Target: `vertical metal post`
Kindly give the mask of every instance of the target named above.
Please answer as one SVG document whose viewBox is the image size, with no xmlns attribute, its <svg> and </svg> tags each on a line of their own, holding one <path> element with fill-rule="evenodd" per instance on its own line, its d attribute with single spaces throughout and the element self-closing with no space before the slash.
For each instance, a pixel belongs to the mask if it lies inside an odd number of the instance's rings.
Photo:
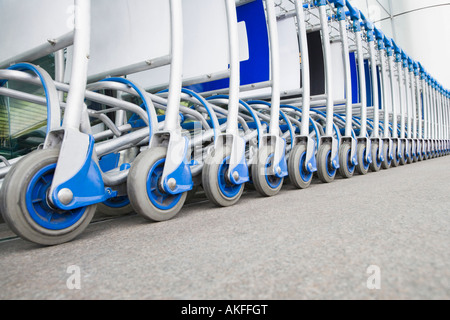
<svg viewBox="0 0 450 320">
<path fill-rule="evenodd" d="M 352 86 L 351 71 L 350 60 L 349 45 L 347 29 L 347 20 L 339 20 L 340 27 L 340 31 L 343 50 L 344 72 L 345 81 L 346 99 L 346 112 L 345 135 L 346 137 L 350 137 L 352 135 L 353 109 L 353 101 Z"/>
<path fill-rule="evenodd" d="M 406 121 L 407 135 L 407 139 L 411 139 L 412 137 L 411 115 L 411 111 L 412 105 L 410 93 L 410 77 L 409 70 L 407 65 L 406 63 L 405 74 L 405 84 L 404 82 L 405 88 L 405 92 L 406 104 L 405 102 L 406 110 Z"/>
<path fill-rule="evenodd" d="M 277 24 L 274 1 L 272 0 L 266 0 L 266 8 L 268 24 L 269 38 L 270 47 L 271 55 L 271 77 L 272 86 L 271 109 L 271 116 L 270 127 L 269 131 L 270 135 L 274 135 L 278 136 L 280 132 L 279 122 L 280 116 L 280 64 L 279 41 L 278 37 Z"/>
<path fill-rule="evenodd" d="M 415 138 L 418 139 L 422 139 L 422 103 L 420 93 L 420 84 L 419 73 L 417 68 L 415 68 L 415 74 L 414 78 L 415 82 L 416 105 L 416 112 L 414 113 L 415 117 L 417 114 L 417 118 L 415 122 L 415 130 L 416 134 Z"/>
<path fill-rule="evenodd" d="M 237 22 L 237 14 L 234 0 L 225 0 L 227 13 L 229 46 L 230 68 L 231 73 L 230 76 L 229 99 L 227 123 L 227 134 L 236 134 L 238 130 L 239 96 L 240 78 L 239 44 L 239 36 Z"/>
<path fill-rule="evenodd" d="M 384 51 L 380 51 L 381 66 L 380 67 L 381 71 L 382 83 L 383 102 L 384 116 L 384 129 L 383 138 L 388 140 L 389 136 L 389 111 L 388 104 L 393 101 L 389 101 L 387 93 L 388 87 L 386 81 L 387 74 L 386 69 L 386 57 Z M 391 108 L 392 110 L 392 105 Z"/>
<path fill-rule="evenodd" d="M 302 76 L 303 96 L 302 115 L 301 130 L 300 134 L 303 136 L 309 136 L 310 120 L 311 90 L 310 75 L 310 65 L 308 47 L 306 28 L 305 17 L 302 1 L 296 0 L 295 3 L 296 14 L 298 26 L 298 34 L 301 54 L 302 62 Z"/>
<path fill-rule="evenodd" d="M 63 83 L 64 82 L 65 70 L 65 64 L 64 49 L 62 49 L 56 52 L 55 53 L 55 58 L 54 56 L 55 64 L 55 81 Z M 62 101 L 64 97 L 64 93 L 61 91 L 58 92 L 59 100 Z"/>
<path fill-rule="evenodd" d="M 380 125 L 379 116 L 379 99 L 377 69 L 377 60 L 374 41 L 369 41 L 370 63 L 371 67 L 372 87 L 373 106 L 374 114 L 374 120 L 373 118 L 374 123 L 373 138 L 379 138 L 379 129 Z"/>
<path fill-rule="evenodd" d="M 165 131 L 174 131 L 179 129 L 179 107 L 181 99 L 183 64 L 183 25 L 182 4 L 181 0 L 170 0 L 171 37 L 171 53 L 170 76 L 169 93 L 167 105 L 165 124 Z"/>
<path fill-rule="evenodd" d="M 367 133 L 367 96 L 366 87 L 365 70 L 363 50 L 362 41 L 362 34 L 360 30 L 355 32 L 357 52 L 358 69 L 359 81 L 359 91 L 361 107 L 361 121 L 360 138 L 365 138 Z"/>
<path fill-rule="evenodd" d="M 73 61 L 72 73 L 70 83 L 70 89 L 68 94 L 63 125 L 66 128 L 71 128 L 79 130 L 81 121 L 81 116 L 84 104 L 84 95 L 86 90 L 88 66 L 90 50 L 90 39 L 91 19 L 90 0 L 75 0 L 75 29 Z"/>
<path fill-rule="evenodd" d="M 394 58 L 392 55 L 388 57 L 388 58 L 390 77 L 391 95 L 392 115 L 393 119 L 392 120 L 393 131 L 392 136 L 394 139 L 398 138 L 398 130 L 397 132 L 398 121 L 396 109 L 396 102 L 397 104 L 395 97 L 395 90 L 394 83 L 395 85 L 394 62 L 393 60 Z"/>
<path fill-rule="evenodd" d="M 424 81 L 424 100 L 426 104 L 426 108 L 425 112 L 426 116 L 426 138 L 428 141 L 428 149 L 430 145 L 431 133 L 431 108 L 430 91 L 428 79 L 427 75 L 426 74 L 423 83 Z"/>
<path fill-rule="evenodd" d="M 403 89 L 404 80 L 403 75 L 403 70 L 401 57 L 397 62 L 399 81 L 398 80 L 399 86 L 399 92 L 400 112 L 400 118 L 401 116 L 400 124 L 401 128 L 400 133 L 400 137 L 401 139 L 405 139 L 405 103 L 403 97 L 404 90 Z"/>
<path fill-rule="evenodd" d="M 333 134 L 334 105 L 333 96 L 333 78 L 332 67 L 331 50 L 329 30 L 328 23 L 328 19 L 326 11 L 326 5 L 319 5 L 319 12 L 322 35 L 322 40 L 324 55 L 325 78 L 326 84 L 326 94 L 327 98 L 326 109 L 326 126 L 325 135 L 330 138 Z"/>
</svg>

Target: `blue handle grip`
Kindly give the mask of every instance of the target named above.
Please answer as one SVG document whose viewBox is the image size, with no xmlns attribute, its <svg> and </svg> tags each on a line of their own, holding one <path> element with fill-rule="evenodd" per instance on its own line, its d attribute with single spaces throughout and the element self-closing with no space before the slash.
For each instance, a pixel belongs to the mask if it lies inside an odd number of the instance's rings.
<svg viewBox="0 0 450 320">
<path fill-rule="evenodd" d="M 401 54 L 401 50 L 399 46 L 397 45 L 393 39 L 391 40 L 394 51 L 397 54 Z"/>
<path fill-rule="evenodd" d="M 338 21 L 343 21 L 346 19 L 345 10 L 345 0 L 329 0 L 330 3 L 333 3 L 337 10 L 337 14 L 336 16 Z"/>
<path fill-rule="evenodd" d="M 329 2 L 334 4 L 336 8 L 340 8 L 345 7 L 345 0 L 329 0 Z"/>
<path fill-rule="evenodd" d="M 361 19 L 361 15 L 359 10 L 355 7 L 353 7 L 347 0 L 346 5 L 347 7 L 349 11 L 348 10 L 348 14 L 354 22 Z"/>
<path fill-rule="evenodd" d="M 379 29 L 375 27 L 374 28 L 374 33 L 377 40 L 384 40 L 384 36 L 385 37 L 382 31 Z"/>
<path fill-rule="evenodd" d="M 366 30 L 370 30 L 372 31 L 374 30 L 374 26 L 372 22 L 364 16 L 363 12 L 360 11 L 360 15 L 361 19 L 363 22 L 363 24 Z"/>
</svg>

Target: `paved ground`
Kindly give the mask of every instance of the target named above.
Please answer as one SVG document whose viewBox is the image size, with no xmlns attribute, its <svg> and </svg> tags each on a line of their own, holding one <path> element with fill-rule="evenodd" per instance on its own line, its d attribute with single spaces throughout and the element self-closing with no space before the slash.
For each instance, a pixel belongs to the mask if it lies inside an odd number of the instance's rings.
<svg viewBox="0 0 450 320">
<path fill-rule="evenodd" d="M 91 224 L 84 234 L 73 242 L 46 249 L 16 238 L 0 241 L 0 299 L 296 299 L 450 299 L 450 156 L 348 180 L 341 179 L 327 186 L 316 181 L 309 190 L 298 191 L 287 185 L 277 197 L 268 199 L 260 197 L 253 192 L 247 193 L 239 204 L 231 208 L 216 208 L 206 201 L 186 206 L 175 220 L 164 223 L 148 223 L 138 216 L 130 216 Z M 81 290 L 69 290 L 66 283 L 71 274 L 67 273 L 67 268 L 73 265 L 79 266 Z M 381 290 L 368 290 L 367 282 L 372 273 L 367 273 L 368 267 L 373 265 L 380 268 Z M 7 238 L 11 235 L 2 225 L 0 237 Z"/>
</svg>

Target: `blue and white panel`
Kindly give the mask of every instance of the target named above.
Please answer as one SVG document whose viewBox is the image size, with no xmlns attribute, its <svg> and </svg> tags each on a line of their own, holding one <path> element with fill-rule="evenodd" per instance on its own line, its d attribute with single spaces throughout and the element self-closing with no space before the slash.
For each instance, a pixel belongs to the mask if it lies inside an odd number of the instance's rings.
<svg viewBox="0 0 450 320">
<path fill-rule="evenodd" d="M 301 88 L 301 61 L 296 22 L 294 17 L 283 19 L 278 21 L 277 25 L 279 41 L 280 65 L 280 88 L 281 92 L 287 91 L 298 90 Z M 271 87 L 244 92 L 241 93 L 241 98 L 247 99 L 246 98 L 256 95 L 271 95 Z M 269 79 L 271 78 L 270 67 L 270 61 L 266 62 L 269 67 Z"/>
<path fill-rule="evenodd" d="M 241 59 L 240 70 L 241 80 L 240 85 L 254 84 L 270 80 L 270 59 L 268 35 L 264 5 L 262 0 L 257 0 L 248 3 L 237 8 L 237 14 L 239 29 Z M 190 88 L 200 92 L 204 92 L 222 89 L 229 87 L 229 78 L 200 84 Z"/>
</svg>

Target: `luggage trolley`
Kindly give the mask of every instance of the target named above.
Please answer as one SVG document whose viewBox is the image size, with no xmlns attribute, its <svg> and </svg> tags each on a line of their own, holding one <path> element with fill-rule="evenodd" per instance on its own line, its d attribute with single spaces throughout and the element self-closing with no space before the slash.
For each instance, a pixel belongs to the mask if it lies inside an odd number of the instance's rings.
<svg viewBox="0 0 450 320">
<path fill-rule="evenodd" d="M 231 206 L 238 202 L 245 188 L 245 183 L 250 180 L 250 173 L 246 156 L 246 150 L 250 139 L 247 140 L 241 136 L 239 128 L 239 110 L 243 104 L 239 96 L 241 72 L 239 35 L 237 10 L 235 1 L 228 0 L 225 2 L 227 15 L 229 56 L 230 65 L 229 80 L 228 84 L 214 84 L 208 88 L 214 88 L 208 92 L 203 92 L 204 96 L 209 96 L 208 100 L 213 103 L 219 99 L 225 99 L 227 105 L 226 130 L 218 136 L 217 144 L 212 152 L 206 157 L 202 171 L 202 186 L 209 200 L 219 206 Z M 261 127 L 258 119 L 254 119 L 256 125 L 259 141 L 259 136 Z M 219 92 L 216 88 L 220 89 L 224 86 L 228 88 L 225 91 L 228 95 Z M 251 115 L 253 112 L 251 108 L 245 105 L 250 112 Z M 215 97 L 214 92 L 218 94 Z"/>
<path fill-rule="evenodd" d="M 423 139 L 424 137 L 423 145 L 423 149 L 422 149 L 424 160 L 430 159 L 430 115 L 429 116 L 430 105 L 428 97 L 428 79 L 427 74 L 423 66 L 419 62 L 420 75 L 421 75 L 423 110 L 424 110 L 423 117 L 424 128 L 423 133 Z"/>
<path fill-rule="evenodd" d="M 359 134 L 357 138 L 356 160 L 354 163 L 356 172 L 363 175 L 367 174 L 370 168 L 372 161 L 372 141 L 369 137 L 368 130 L 369 123 L 368 114 L 368 98 L 367 93 L 368 85 L 366 77 L 365 54 L 367 52 L 373 56 L 374 52 L 370 50 L 370 46 L 373 45 L 373 26 L 369 21 L 365 20 L 361 17 L 361 12 L 348 1 L 345 4 L 348 10 L 346 14 L 349 18 L 352 24 L 350 34 L 349 32 L 350 39 L 354 44 L 354 50 L 348 50 L 351 52 L 355 52 L 357 84 L 352 84 L 352 93 L 358 93 L 359 100 L 357 104 L 355 100 L 352 104 L 352 108 L 359 107 L 359 117 L 352 111 L 352 121 L 356 122 L 359 129 Z M 364 37 L 362 26 L 367 32 L 367 37 Z M 378 138 L 376 138 L 377 145 L 378 148 L 379 143 Z M 372 65 L 375 66 L 372 59 Z M 363 41 L 366 39 L 371 41 Z"/>
<path fill-rule="evenodd" d="M 384 161 L 383 146 L 383 141 L 380 137 L 380 116 L 379 111 L 380 107 L 379 102 L 379 87 L 380 85 L 378 81 L 378 52 L 375 47 L 375 26 L 366 18 L 361 11 L 361 16 L 366 33 L 366 36 L 369 53 L 370 75 L 371 91 L 372 109 L 373 109 L 371 145 L 371 159 L 370 168 L 373 172 L 377 172 L 381 170 L 382 162 Z"/>
<path fill-rule="evenodd" d="M 419 113 L 418 109 L 420 108 L 420 104 L 418 98 L 417 89 L 417 83 L 416 78 L 417 72 L 415 67 L 416 63 L 411 58 L 407 61 L 409 62 L 410 72 L 411 87 L 412 107 L 412 162 L 419 162 L 419 154 L 418 149 L 419 151 L 418 130 L 418 122 L 417 120 Z"/>
<path fill-rule="evenodd" d="M 227 100 L 228 110 L 221 109 L 195 92 L 192 88 L 211 78 L 218 79 L 233 72 L 233 80 L 239 73 L 232 62 L 228 71 L 228 44 L 225 40 L 223 46 L 215 46 L 216 37 L 231 37 L 229 30 L 235 33 L 237 19 L 233 18 L 234 2 L 221 0 L 209 1 L 189 0 L 182 3 L 182 21 L 179 15 L 176 22 L 182 27 L 178 40 L 183 39 L 183 50 L 178 42 L 176 51 L 178 63 L 178 72 L 173 67 L 169 70 L 161 63 L 168 58 L 158 58 L 136 65 L 133 73 L 128 75 L 127 78 L 139 83 L 149 91 L 151 98 L 158 109 L 163 109 L 164 129 L 155 135 L 148 151 L 137 158 L 138 162 L 131 167 L 128 183 L 128 189 L 134 209 L 146 218 L 153 221 L 163 221 L 173 218 L 180 210 L 189 192 L 192 196 L 201 182 L 201 177 L 205 159 L 220 147 L 221 132 L 231 123 L 245 123 L 236 110 L 240 106 L 234 102 L 238 96 L 234 95 Z M 245 181 L 245 163 L 233 162 L 235 169 L 230 171 L 240 173 L 241 178 L 236 184 L 227 183 L 226 188 L 239 190 L 233 196 L 222 200 L 230 202 L 237 201 L 242 193 L 242 186 Z M 176 101 L 181 100 L 190 107 L 179 106 L 179 102 L 171 105 L 177 105 L 178 113 L 169 118 L 170 100 L 176 90 L 170 88 L 174 81 L 185 86 L 177 95 Z M 198 34 L 202 31 L 210 32 L 209 41 L 198 41 Z M 164 178 L 165 165 L 170 165 L 175 170 L 172 175 Z M 163 147 L 168 147 L 166 161 L 162 156 Z M 164 68 L 146 70 L 145 64 Z M 233 159 L 240 161 L 244 158 L 242 154 L 236 156 L 233 152 Z M 233 34 L 232 39 L 233 43 L 237 43 L 237 37 Z M 176 165 L 170 164 L 172 160 L 182 163 Z M 166 181 L 167 187 L 161 186 L 161 181 Z M 242 147 L 235 152 L 245 152 Z M 115 73 L 124 72 L 119 68 Z M 198 11 L 200 6 L 206 11 Z M 218 121 L 229 119 L 226 123 Z M 179 66 L 181 59 L 184 66 Z M 206 72 L 199 76 L 198 72 Z M 220 70 L 224 65 L 226 70 Z M 246 132 L 248 136 L 254 134 Z M 169 86 L 169 90 L 163 89 Z M 152 167 L 148 167 L 149 162 Z"/>
<path fill-rule="evenodd" d="M 383 131 L 382 137 L 383 143 L 383 149 L 382 151 L 383 155 L 382 168 L 387 169 L 391 168 L 391 164 L 394 156 L 392 152 L 393 148 L 393 142 L 391 138 L 391 130 L 390 115 L 392 112 L 392 101 L 390 98 L 390 86 L 388 78 L 387 61 L 389 57 L 386 50 L 385 40 L 385 36 L 382 31 L 375 27 L 374 30 L 375 37 L 377 41 L 377 47 L 379 54 L 380 63 L 379 64 L 380 74 L 381 96 L 383 120 L 382 119 Z"/>
<path fill-rule="evenodd" d="M 190 108 L 196 109 L 209 118 L 208 122 L 214 129 L 192 139 L 189 146 L 193 148 L 193 158 L 190 164 L 195 185 L 194 190 L 201 184 L 211 202 L 221 206 L 231 206 L 241 198 L 245 183 L 250 179 L 247 157 L 252 151 L 247 148 L 247 144 L 252 144 L 255 139 L 259 142 L 263 127 L 252 108 L 239 99 L 240 57 L 240 35 L 243 29 L 238 25 L 237 12 L 248 3 L 237 2 L 238 10 L 235 1 L 225 0 L 203 1 L 183 1 L 183 35 L 186 44 L 183 51 L 184 64 L 182 82 L 183 86 L 181 98 L 190 104 Z M 148 72 L 131 76 L 144 85 L 148 91 L 159 96 L 168 95 L 159 91 L 162 87 L 152 82 Z M 197 125 L 194 123 L 182 123 L 182 129 Z M 246 122 L 255 124 L 252 130 Z M 241 38 L 244 43 L 247 39 Z"/>
<path fill-rule="evenodd" d="M 406 163 L 409 164 L 413 163 L 414 152 L 413 129 L 413 118 L 415 101 L 415 97 L 411 89 L 413 85 L 411 80 L 412 76 L 413 69 L 412 60 L 404 51 L 402 55 L 404 61 L 403 65 L 405 70 L 405 81 L 406 99 L 407 103 L 406 105 L 407 113 L 406 111 L 407 140 Z"/>
<path fill-rule="evenodd" d="M 389 58 L 389 67 L 393 112 L 392 119 L 393 117 L 392 125 L 394 148 L 393 146 L 394 157 L 392 161 L 392 167 L 398 167 L 403 158 L 404 154 L 403 150 L 404 148 L 404 131 L 403 102 L 401 86 L 402 72 L 402 66 L 401 51 L 392 39 L 386 38 L 385 42 Z M 399 117 L 400 119 L 400 125 L 399 122 Z M 395 74 L 397 70 L 397 75 Z"/>
<path fill-rule="evenodd" d="M 444 97 L 443 95 L 444 103 L 444 111 L 446 118 L 446 127 L 444 132 L 445 136 L 445 143 L 446 155 L 450 155 L 450 115 L 449 92 L 448 90 L 444 90 Z"/>
<path fill-rule="evenodd" d="M 282 2 L 276 5 L 280 9 L 277 17 L 280 37 L 282 79 L 281 84 L 281 94 L 282 102 L 281 109 L 290 119 L 295 132 L 287 149 L 289 153 L 288 162 L 288 170 L 290 182 L 296 187 L 300 189 L 308 188 L 312 182 L 313 174 L 317 171 L 316 152 L 320 137 L 316 123 L 311 117 L 311 82 L 309 50 L 303 1 L 294 1 L 294 3 L 288 2 Z M 300 54 L 301 61 L 298 60 Z"/>
<path fill-rule="evenodd" d="M 305 15 L 305 27 L 311 40 L 309 44 L 310 51 L 319 50 L 323 59 L 320 63 L 319 69 L 323 69 L 323 79 L 314 79 L 316 88 L 319 81 L 319 87 L 314 89 L 314 94 L 311 90 L 311 117 L 318 126 L 319 134 L 316 158 L 317 164 L 317 175 L 322 182 L 327 183 L 334 181 L 339 167 L 339 155 L 340 133 L 334 122 L 334 81 L 333 58 L 330 34 L 329 15 L 326 9 L 331 8 L 329 2 L 325 1 L 306 1 L 304 5 Z M 311 41 L 316 41 L 316 35 L 320 31 L 320 46 L 313 47 Z M 323 90 L 323 95 L 318 92 L 322 84 L 325 84 Z M 320 110 L 320 105 L 325 105 L 325 113 Z M 316 61 L 311 61 L 310 66 L 315 66 Z M 316 73 L 311 69 L 311 75 Z M 289 104 L 289 100 L 283 102 Z"/>
<path fill-rule="evenodd" d="M 249 167 L 246 180 L 244 181 L 241 173 L 237 172 L 236 177 L 241 178 L 243 182 L 250 182 L 254 185 L 257 191 L 264 196 L 275 196 L 282 188 L 284 177 L 288 176 L 287 165 L 287 148 L 285 136 L 280 134 L 280 117 L 285 115 L 280 110 L 280 66 L 278 35 L 274 4 L 272 0 L 257 0 L 246 2 L 237 8 L 237 15 L 241 28 L 245 28 L 246 32 L 241 32 L 241 37 L 246 40 L 248 46 L 247 59 L 240 62 L 236 60 L 236 65 L 240 64 L 240 76 L 235 83 L 241 86 L 234 87 L 233 82 L 230 78 L 230 88 L 222 88 L 216 85 L 215 90 L 208 91 L 203 93 L 211 101 L 222 98 L 223 93 L 230 92 L 230 96 L 235 90 L 240 96 L 240 104 L 245 107 L 244 111 L 255 110 L 258 118 L 255 122 L 258 133 L 258 140 L 256 153 L 250 152 L 248 161 Z M 223 163 L 225 158 L 215 151 L 215 155 L 206 161 L 203 176 L 203 187 L 209 189 L 206 193 L 210 199 L 215 197 L 212 191 L 218 188 L 209 182 L 216 180 L 218 163 Z M 237 122 L 230 120 L 230 127 L 226 130 L 234 130 Z M 263 131 L 260 122 L 268 124 L 268 132 Z M 289 120 L 284 116 L 287 127 L 291 127 Z M 240 166 L 246 165 L 243 157 Z M 241 145 L 240 149 L 245 150 L 245 144 Z M 265 97 L 264 101 L 255 99 Z M 217 202 L 212 201 L 219 205 L 225 205 Z M 232 145 L 228 141 L 226 145 Z"/>
<path fill-rule="evenodd" d="M 432 130 L 432 156 L 433 158 L 437 158 L 438 154 L 438 143 L 437 139 L 438 133 L 438 121 L 437 110 L 436 89 L 436 83 L 435 79 L 430 76 L 430 90 L 431 108 Z"/>
<path fill-rule="evenodd" d="M 423 110 L 424 106 L 422 96 L 422 90 L 421 92 L 422 87 L 419 64 L 418 62 L 414 62 L 415 89 L 416 89 L 417 113 L 417 119 L 416 124 L 417 128 L 416 137 L 417 141 L 416 146 L 416 157 L 419 162 L 424 160 L 424 136 L 423 132 L 424 128 L 423 123 Z"/>
<path fill-rule="evenodd" d="M 444 86 L 440 85 L 439 90 L 440 101 L 441 109 L 440 107 L 442 120 L 441 123 L 441 155 L 444 156 L 446 155 L 446 149 L 447 151 L 446 142 L 446 129 L 447 125 L 446 120 L 445 96 L 445 92 L 443 87 Z"/>
<path fill-rule="evenodd" d="M 116 69 L 91 75 L 90 81 L 99 79 L 106 75 L 120 76 L 126 75 L 127 79 L 140 84 L 145 90 L 160 114 L 158 118 L 160 130 L 150 136 L 148 148 L 141 148 L 141 152 L 131 165 L 127 181 L 127 191 L 133 208 L 143 217 L 152 221 L 164 221 L 173 218 L 181 209 L 189 193 L 194 193 L 194 173 L 198 173 L 198 161 L 202 161 L 203 147 L 209 150 L 212 144 L 216 144 L 221 129 L 212 105 L 204 99 L 190 90 L 182 88 L 185 72 L 189 74 L 189 65 L 190 61 L 186 61 L 186 38 L 193 31 L 185 26 L 193 23 L 189 15 L 197 6 L 199 1 L 177 1 L 162 4 L 168 9 L 161 12 L 161 2 L 147 2 L 140 5 L 151 7 L 140 11 L 135 8 L 137 21 L 153 21 L 147 17 L 138 17 L 155 7 L 159 9 L 152 11 L 156 25 L 143 30 L 138 30 L 131 39 L 122 39 L 126 42 L 115 50 L 118 58 L 111 62 L 111 66 L 116 66 Z M 149 39 L 149 48 L 133 52 L 134 61 L 128 61 L 127 67 L 117 67 L 117 63 L 122 57 L 129 58 L 129 53 L 119 51 L 127 48 L 127 41 L 139 42 L 141 38 Z M 153 35 L 154 39 L 145 34 L 150 30 L 160 30 Z M 165 22 L 170 21 L 170 28 L 166 28 L 168 23 L 158 24 L 161 19 Z M 195 159 L 197 150 L 200 149 L 199 158 Z M 185 104 L 190 106 L 180 106 L 181 100 Z M 125 84 L 123 79 L 114 79 Z M 114 40 L 107 43 L 116 45 Z M 124 99 L 130 99 L 129 93 Z M 194 28 L 199 26 L 194 23 Z"/>
<path fill-rule="evenodd" d="M 347 1 L 332 1 L 337 9 L 336 18 L 339 22 L 340 37 L 342 48 L 342 52 L 344 68 L 345 94 L 346 101 L 345 104 L 345 131 L 344 135 L 341 139 L 340 158 L 340 166 L 339 171 L 342 177 L 349 178 L 353 176 L 358 163 L 357 154 L 357 140 L 353 128 L 353 92 L 351 72 L 349 41 L 349 37 L 347 25 L 346 5 Z"/>
<path fill-rule="evenodd" d="M 80 132 L 80 128 L 87 129 L 82 116 L 85 107 L 83 103 L 89 54 L 90 26 L 90 1 L 78 0 L 75 4 L 75 30 L 73 38 L 74 48 L 73 68 L 71 86 L 67 99 L 62 127 L 58 115 L 60 111 L 58 93 L 55 105 L 49 111 L 49 131 L 46 138 L 44 149 L 36 151 L 26 156 L 11 169 L 3 182 L 1 194 L 1 210 L 5 220 L 14 232 L 24 238 L 37 243 L 48 245 L 60 243 L 71 240 L 85 229 L 91 220 L 96 210 L 96 203 L 106 200 L 111 190 L 104 187 L 98 166 L 93 159 L 93 137 Z M 93 183 L 83 186 L 84 179 L 89 175 Z M 64 159 L 69 159 L 73 166 L 68 166 Z M 73 170 L 80 170 L 81 174 L 77 175 Z M 48 85 L 50 81 L 43 81 L 43 85 Z M 46 96 L 50 102 L 52 94 Z M 72 185 L 73 181 L 79 185 Z M 82 180 L 76 181 L 80 176 Z M 72 146 L 77 145 L 77 150 Z M 48 92 L 48 87 L 44 89 Z M 56 91 L 52 89 L 54 95 Z"/>
<path fill-rule="evenodd" d="M 139 145 L 151 142 L 158 126 L 151 100 L 137 85 L 123 78 L 109 79 L 105 82 L 90 87 L 95 90 L 108 88 L 107 83 L 125 85 L 119 89 L 139 96 L 143 100 L 144 110 L 138 106 L 116 99 L 105 97 L 99 99 L 99 94 L 91 91 L 85 91 L 89 58 L 95 61 L 98 56 L 95 45 L 90 56 L 89 44 L 91 34 L 90 21 L 91 9 L 89 0 L 77 0 L 75 4 L 75 32 L 70 86 L 56 83 L 57 87 L 69 92 L 65 110 L 63 126 L 58 125 L 48 135 L 48 141 L 43 149 L 29 155 L 13 167 L 2 186 L 2 197 L 7 199 L 2 204 L 2 213 L 11 224 L 11 228 L 24 238 L 40 244 L 51 245 L 69 241 L 81 233 L 91 220 L 97 204 L 124 194 L 123 186 L 129 177 L 128 170 L 129 164 L 110 174 L 103 174 L 98 157 Z M 89 113 L 83 102 L 85 98 L 138 114 L 147 127 L 141 130 L 133 131 L 130 124 L 117 128 L 111 122 L 105 121 L 110 130 L 94 135 L 100 140 L 112 132 L 118 138 L 95 145 L 89 122 L 88 115 L 104 118 L 98 113 Z M 171 21 L 179 21 L 180 1 L 170 1 Z M 24 203 L 20 211 L 12 209 L 11 201 L 17 201 Z M 177 28 L 172 28 L 173 35 L 172 42 L 179 44 Z M 11 188 L 17 185 L 28 189 L 24 192 L 12 192 Z M 21 175 L 33 169 L 31 182 Z M 179 103 L 173 103 L 174 107 L 167 106 L 167 112 L 179 107 Z M 92 12 L 101 7 L 101 2 L 96 2 Z M 122 68 L 123 75 L 130 71 L 130 66 Z M 11 199 L 7 195 L 16 194 L 20 199 Z M 171 58 L 178 55 L 173 47 Z M 170 63 L 172 59 L 166 59 L 165 64 Z M 122 131 L 131 133 L 121 136 Z M 176 110 L 176 120 L 178 120 L 178 110 Z M 167 118 L 163 125 L 167 125 Z"/>
<path fill-rule="evenodd" d="M 258 150 L 256 161 L 251 164 L 251 173 L 252 181 L 257 191 L 264 196 L 274 196 L 280 191 L 284 181 L 284 178 L 288 176 L 287 155 L 287 146 L 286 139 L 280 133 L 280 112 L 280 95 L 281 91 L 280 54 L 279 39 L 274 1 L 272 0 L 264 0 L 268 35 L 268 41 L 270 61 L 270 80 L 264 85 L 269 87 L 271 91 L 270 99 L 270 103 L 266 103 L 253 100 L 256 96 L 251 91 L 245 95 L 245 99 L 250 100 L 247 103 L 256 108 L 259 106 L 267 106 L 271 109 L 268 112 L 270 116 L 269 121 L 269 129 L 267 133 L 263 135 Z M 295 140 L 291 136 L 291 144 Z M 245 75 L 241 73 L 241 79 Z M 259 1 L 261 7 L 263 3 Z M 257 0 L 254 4 L 258 4 Z M 286 122 L 288 126 L 291 124 Z"/>
</svg>

